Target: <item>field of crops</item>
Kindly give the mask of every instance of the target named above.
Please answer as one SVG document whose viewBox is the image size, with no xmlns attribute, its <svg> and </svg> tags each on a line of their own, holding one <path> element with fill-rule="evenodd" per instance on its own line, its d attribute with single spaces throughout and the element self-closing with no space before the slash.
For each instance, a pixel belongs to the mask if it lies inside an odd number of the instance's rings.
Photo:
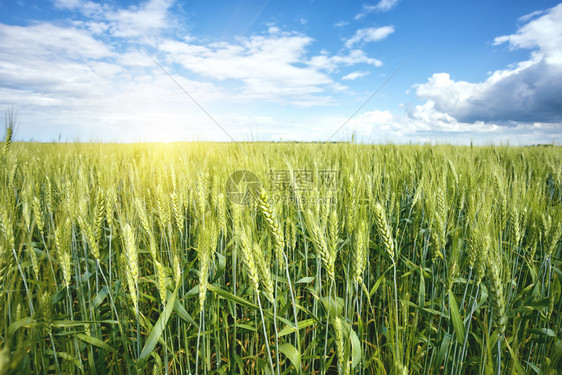
<svg viewBox="0 0 562 375">
<path fill-rule="evenodd" d="M 562 149 L 554 147 L 375 146 L 351 144 L 277 144 L 273 143 L 133 145 L 63 144 L 13 144 L 4 147 L 0 170 L 0 373 L 46 373 L 325 374 L 557 374 L 562 365 L 561 262 L 562 205 Z"/>
</svg>

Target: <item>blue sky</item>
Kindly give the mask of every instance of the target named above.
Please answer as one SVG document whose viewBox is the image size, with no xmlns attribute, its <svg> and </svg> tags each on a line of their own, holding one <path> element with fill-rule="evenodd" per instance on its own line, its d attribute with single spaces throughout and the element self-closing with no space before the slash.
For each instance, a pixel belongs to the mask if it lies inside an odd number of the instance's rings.
<svg viewBox="0 0 562 375">
<path fill-rule="evenodd" d="M 107 141 L 274 140 L 325 141 L 335 133 L 334 140 L 349 140 L 352 133 L 363 142 L 484 144 L 508 142 L 512 144 L 562 143 L 562 4 L 555 1 L 420 1 L 402 0 L 351 1 L 195 1 L 169 0 L 121 1 L 63 0 L 0 0 L 0 109 L 16 108 L 18 121 L 17 140 Z M 213 117 L 214 122 L 155 64 L 154 59 Z M 365 105 L 365 101 L 388 79 L 388 83 Z"/>
</svg>

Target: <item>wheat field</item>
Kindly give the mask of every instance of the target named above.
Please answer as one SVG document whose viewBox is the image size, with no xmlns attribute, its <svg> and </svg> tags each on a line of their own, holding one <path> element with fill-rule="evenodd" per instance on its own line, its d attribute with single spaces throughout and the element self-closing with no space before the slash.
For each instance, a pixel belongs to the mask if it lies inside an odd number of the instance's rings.
<svg viewBox="0 0 562 375">
<path fill-rule="evenodd" d="M 151 374 L 557 374 L 562 365 L 561 316 L 562 153 L 559 147 L 364 145 L 357 144 L 205 143 L 173 144 L 53 144 L 11 143 L 7 140 L 2 154 L 0 176 L 0 373 L 71 374 Z"/>
</svg>

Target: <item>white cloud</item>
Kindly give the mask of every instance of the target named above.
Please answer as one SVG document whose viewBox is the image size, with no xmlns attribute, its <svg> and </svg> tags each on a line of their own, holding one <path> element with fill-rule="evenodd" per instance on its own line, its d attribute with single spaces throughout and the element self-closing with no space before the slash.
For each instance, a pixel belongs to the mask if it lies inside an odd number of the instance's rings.
<svg viewBox="0 0 562 375">
<path fill-rule="evenodd" d="M 453 117 L 459 121 L 470 123 L 481 121 L 508 125 L 512 126 L 512 122 L 531 123 L 538 122 L 562 124 L 562 3 L 522 26 L 515 34 L 498 37 L 494 40 L 495 44 L 508 43 L 512 49 L 526 48 L 533 50 L 530 58 L 506 69 L 495 71 L 484 82 L 474 83 L 452 80 L 449 74 L 445 73 L 434 74 L 425 84 L 416 85 L 418 97 L 433 102 L 435 110 Z"/>
<path fill-rule="evenodd" d="M 383 11 L 387 11 L 391 9 L 397 5 L 398 1 L 399 0 L 382 0 L 374 7 L 378 10 Z"/>
<path fill-rule="evenodd" d="M 238 38 L 238 43 L 197 44 L 172 40 L 168 40 L 160 44 L 160 51 L 166 53 L 168 61 L 179 63 L 186 69 L 201 76 L 220 81 L 235 80 L 242 84 L 236 95 L 238 99 L 254 100 L 258 99 L 273 102 L 290 103 L 301 106 L 328 104 L 332 102 L 331 96 L 324 96 L 326 92 L 344 90 L 328 75 L 342 66 L 352 66 L 357 64 L 382 65 L 379 60 L 366 56 L 362 50 L 352 50 L 346 55 L 331 55 L 325 53 L 308 58 L 308 49 L 314 39 L 301 34 L 284 32 L 276 29 L 267 35 L 252 36 L 247 38 Z"/>
<path fill-rule="evenodd" d="M 369 68 L 382 66 L 382 62 L 357 48 L 360 43 L 384 39 L 394 31 L 393 27 L 361 29 L 347 41 L 347 48 L 336 54 L 323 50 L 315 54 L 316 41 L 309 36 L 270 25 L 267 33 L 237 38 L 229 42 L 207 42 L 189 35 L 171 38 L 176 30 L 170 1 L 152 0 L 124 9 L 116 7 L 114 2 L 101 4 L 90 1 L 56 0 L 58 7 L 80 12 L 80 17 L 65 26 L 61 24 L 35 23 L 28 26 L 12 26 L 0 24 L 0 105 L 16 104 L 21 114 L 20 138 L 47 140 L 56 139 L 61 132 L 64 139 L 136 141 L 141 140 L 230 140 L 227 136 L 154 65 L 148 53 L 158 46 L 158 59 L 179 83 L 237 139 L 251 139 L 254 131 L 262 140 L 326 140 L 347 118 L 343 116 L 314 116 L 309 109 L 293 109 L 299 107 L 337 105 L 348 96 L 338 96 L 348 88 L 340 84 L 369 75 Z M 562 138 L 560 115 L 561 47 L 559 7 L 527 17 L 516 34 L 495 38 L 496 45 L 505 44 L 514 49 L 527 48 L 533 53 L 529 59 L 492 74 L 484 82 L 474 83 L 453 80 L 448 73 L 435 74 L 424 84 L 416 86 L 418 96 L 427 101 L 398 115 L 386 110 L 375 110 L 360 114 L 353 118 L 335 138 L 348 140 L 351 132 L 356 132 L 361 140 L 381 142 L 431 141 L 437 139 L 458 143 L 523 140 L 519 143 L 543 143 Z M 151 40 L 145 39 L 145 33 L 153 34 Z"/>
<path fill-rule="evenodd" d="M 112 36 L 125 38 L 138 37 L 148 38 L 156 36 L 160 31 L 169 26 L 171 21 L 169 12 L 174 0 L 148 0 L 138 5 L 131 6 L 126 9 L 114 7 L 107 3 L 103 4 L 87 0 L 55 0 L 55 6 L 60 8 L 72 10 L 77 10 L 85 16 L 91 19 L 86 25 L 94 32 L 99 33 L 104 32 L 108 30 Z"/>
<path fill-rule="evenodd" d="M 145 53 L 132 47 L 123 52 L 115 51 L 111 45 L 96 39 L 88 30 L 70 26 L 63 27 L 45 23 L 39 23 L 28 26 L 0 25 L 0 107 L 16 105 L 21 116 L 21 125 L 18 131 L 19 139 L 54 140 L 61 133 L 64 140 L 73 140 L 80 137 L 84 140 L 136 140 L 187 139 L 197 132 L 186 132 L 184 128 L 190 124 L 208 124 L 209 120 L 163 75 Z M 174 74 L 174 78 L 205 106 L 211 101 L 223 101 L 228 96 L 211 83 L 194 81 Z"/>
<path fill-rule="evenodd" d="M 547 11 L 541 16 L 531 21 L 519 28 L 516 34 L 502 36 L 495 38 L 494 44 L 508 43 L 511 49 L 516 49 L 523 48 L 535 50 L 543 56 L 547 63 L 551 63 L 557 65 L 562 65 L 562 4 L 559 5 Z"/>
<path fill-rule="evenodd" d="M 134 6 L 127 9 L 121 9 L 114 12 L 108 12 L 106 15 L 107 20 L 111 22 L 112 34 L 118 37 L 129 37 L 148 36 L 164 28 L 168 25 L 167 12 L 172 3 L 172 0 L 150 0 L 138 6 Z"/>
<path fill-rule="evenodd" d="M 365 16 L 370 13 L 377 12 L 382 12 L 390 10 L 396 6 L 399 0 L 381 0 L 375 5 L 363 5 L 362 8 L 361 12 L 356 15 L 355 18 L 357 20 L 364 17 Z"/>
<path fill-rule="evenodd" d="M 0 55 L 3 56 L 2 60 L 8 60 L 9 57 L 16 60 L 18 56 L 33 57 L 44 57 L 48 55 L 61 58 L 65 57 L 72 59 L 78 58 L 97 59 L 103 58 L 111 55 L 110 49 L 103 43 L 95 39 L 87 32 L 79 29 L 66 27 L 61 27 L 46 23 L 42 23 L 25 27 L 0 24 L 0 40 L 2 40 L 2 46 L 0 49 Z"/>
<path fill-rule="evenodd" d="M 134 49 L 130 49 L 125 52 L 119 54 L 116 58 L 116 63 L 126 68 L 131 67 L 135 67 L 154 68 L 155 66 L 154 62 L 148 54 L 139 50 Z"/>
<path fill-rule="evenodd" d="M 73 11 L 77 11 L 87 17 L 96 18 L 101 18 L 105 12 L 109 12 L 112 10 L 108 4 L 101 4 L 93 1 L 87 0 L 54 0 L 54 4 L 56 8 L 69 10 Z"/>
<path fill-rule="evenodd" d="M 351 129 L 360 133 L 365 136 L 373 134 L 373 130 L 375 130 L 377 134 L 393 132 L 396 132 L 398 124 L 395 122 L 394 117 L 388 110 L 383 111 L 379 110 L 375 110 L 360 114 L 355 118 L 350 121 L 349 126 Z"/>
<path fill-rule="evenodd" d="M 368 71 L 354 71 L 356 72 L 352 72 L 342 77 L 342 80 L 355 80 L 355 79 L 364 77 L 370 74 L 369 73 Z"/>
<path fill-rule="evenodd" d="M 282 121 L 275 119 L 272 124 L 276 129 L 276 136 L 268 139 L 316 141 L 321 140 L 326 140 L 331 136 L 345 123 L 344 127 L 339 130 L 331 140 L 339 140 L 348 141 L 354 133 L 358 142 L 388 143 L 388 142 L 400 144 L 412 142 L 425 143 L 437 143 L 467 144 L 471 143 L 486 145 L 492 143 L 509 143 L 513 145 L 529 145 L 550 142 L 562 139 L 562 127 L 551 124 L 537 122 L 528 124 L 514 124 L 509 127 L 492 123 L 479 122 L 473 123 L 459 122 L 453 117 L 436 110 L 433 102 L 429 101 L 424 104 L 408 109 L 405 113 L 394 114 L 387 110 L 373 110 L 359 114 L 352 119 L 337 115 L 315 116 L 303 120 L 311 126 L 304 127 L 293 121 Z"/>
<path fill-rule="evenodd" d="M 350 120 L 343 130 L 334 139 L 349 139 L 349 133 L 355 133 L 360 141 L 380 143 L 406 143 L 411 141 L 423 143 L 430 142 L 461 144 L 468 144 L 472 141 L 476 144 L 503 143 L 509 143 L 513 145 L 527 145 L 551 142 L 562 138 L 562 127 L 556 124 L 536 122 L 527 124 L 521 123 L 514 123 L 508 127 L 502 124 L 479 121 L 473 123 L 461 122 L 449 115 L 435 109 L 435 103 L 428 100 L 425 104 L 416 106 L 407 110 L 404 114 L 395 115 L 387 110 L 376 110 L 363 113 Z M 333 128 L 327 124 L 343 123 L 344 118 L 326 118 L 315 123 L 325 123 L 328 129 Z"/>
<path fill-rule="evenodd" d="M 533 18 L 545 14 L 546 11 L 544 10 L 537 10 L 521 17 L 517 20 L 520 22 L 527 22 Z"/>
<path fill-rule="evenodd" d="M 68 9 L 72 9 L 77 8 L 80 4 L 80 0 L 54 0 L 54 4 L 57 8 Z"/>
<path fill-rule="evenodd" d="M 243 121 L 239 113 L 266 105 L 276 108 L 321 106 L 338 104 L 333 96 L 348 89 L 336 80 L 340 68 L 362 64 L 380 67 L 382 62 L 357 49 L 347 50 L 342 54 L 333 54 L 323 51 L 315 55 L 310 51 L 316 41 L 304 34 L 285 31 L 271 24 L 267 33 L 237 38 L 232 42 L 205 42 L 191 36 L 179 33 L 170 10 L 171 1 L 149 0 L 137 6 L 119 9 L 113 3 L 61 0 L 54 5 L 79 13 L 74 20 L 68 20 L 66 24 L 34 23 L 28 26 L 0 25 L 0 107 L 16 104 L 23 118 L 19 133 L 20 139 L 53 140 L 62 132 L 62 140 L 116 140 L 120 141 L 202 139 L 228 140 L 227 136 L 159 70 L 150 58 L 156 46 L 159 60 L 176 80 L 236 138 L 251 124 L 260 124 L 267 129 L 262 132 L 272 137 L 281 133 L 274 128 L 285 125 L 291 126 L 294 132 L 302 126 L 301 121 L 285 122 L 265 116 L 249 116 Z M 152 40 L 145 38 L 143 33 L 155 33 Z"/>
<path fill-rule="evenodd" d="M 370 42 L 382 40 L 394 32 L 394 26 L 384 26 L 377 28 L 365 28 L 357 30 L 354 36 L 345 42 L 345 46 L 348 48 L 352 48 L 356 43 L 363 42 Z"/>
<path fill-rule="evenodd" d="M 523 123 L 511 122 L 507 124 L 503 122 L 486 121 L 463 122 L 446 113 L 437 110 L 433 101 L 429 100 L 425 104 L 417 106 L 408 110 L 406 115 L 394 119 L 405 127 L 404 135 L 412 135 L 421 141 L 433 141 L 437 139 L 444 142 L 467 144 L 473 141 L 478 144 L 501 143 L 509 143 L 513 145 L 528 145 L 542 143 L 549 143 L 556 140 L 560 140 L 562 136 L 562 127 L 558 124 L 535 122 Z"/>
<path fill-rule="evenodd" d="M 243 86 L 238 94 L 251 99 L 280 100 L 285 99 L 293 101 L 299 101 L 317 93 L 324 91 L 323 86 L 329 85 L 333 82 L 326 74 L 310 67 L 299 67 L 294 64 L 303 63 L 307 46 L 312 42 L 311 38 L 297 34 L 289 35 L 276 33 L 268 36 L 255 36 L 239 39 L 239 44 L 220 43 L 205 45 L 199 45 L 175 41 L 169 41 L 162 43 L 159 47 L 161 51 L 166 53 L 168 60 L 181 64 L 185 68 L 204 77 L 222 81 L 227 80 L 235 80 L 243 82 Z"/>
<path fill-rule="evenodd" d="M 362 63 L 378 67 L 382 66 L 382 62 L 375 58 L 371 58 L 365 55 L 363 51 L 358 49 L 350 50 L 348 55 L 343 55 L 329 56 L 327 53 L 311 57 L 307 64 L 314 68 L 331 72 L 335 71 L 340 65 L 349 66 Z"/>
<path fill-rule="evenodd" d="M 121 67 L 102 61 L 115 55 L 109 47 L 93 38 L 85 31 L 73 28 L 65 28 L 47 24 L 37 24 L 26 27 L 0 24 L 0 38 L 3 42 L 0 51 L 0 87 L 5 90 L 0 97 L 0 103 L 11 103 L 10 97 L 15 89 L 27 93 L 29 97 L 22 97 L 26 105 L 35 103 L 39 106 L 71 104 L 80 98 L 89 97 L 108 85 L 111 79 L 120 71 Z"/>
</svg>

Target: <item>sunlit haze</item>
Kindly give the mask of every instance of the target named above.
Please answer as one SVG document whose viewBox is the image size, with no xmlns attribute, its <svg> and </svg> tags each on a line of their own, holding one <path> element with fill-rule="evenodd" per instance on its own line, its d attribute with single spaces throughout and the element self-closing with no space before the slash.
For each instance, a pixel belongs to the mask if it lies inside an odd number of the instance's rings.
<svg viewBox="0 0 562 375">
<path fill-rule="evenodd" d="M 562 4 L 555 1 L 484 1 L 460 2 L 390 0 L 372 1 L 190 1 L 178 0 L 114 1 L 56 0 L 50 1 L 0 0 L 0 111 L 16 110 L 18 125 L 15 139 L 21 141 L 217 141 L 316 141 L 356 139 L 365 143 L 507 143 L 515 144 L 562 143 Z"/>
</svg>

